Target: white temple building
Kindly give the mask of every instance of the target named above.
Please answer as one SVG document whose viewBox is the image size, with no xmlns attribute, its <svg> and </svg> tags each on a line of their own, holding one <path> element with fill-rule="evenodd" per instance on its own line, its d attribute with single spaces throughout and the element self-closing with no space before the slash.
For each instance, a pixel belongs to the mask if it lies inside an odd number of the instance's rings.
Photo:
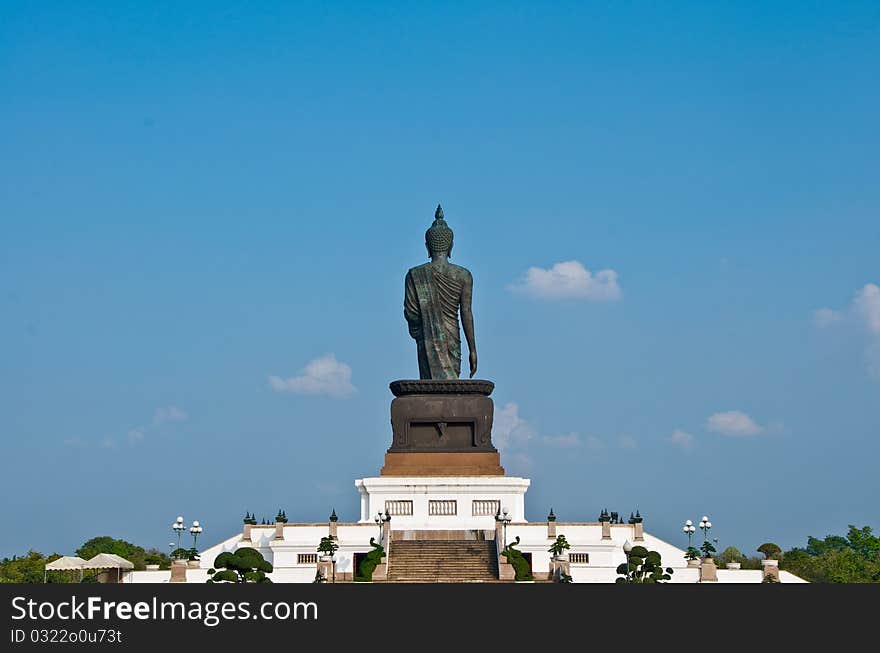
<svg viewBox="0 0 880 653">
<path fill-rule="evenodd" d="M 523 499 L 531 480 L 517 477 L 392 477 L 380 476 L 355 480 L 361 499 L 361 518 L 354 523 L 339 522 L 333 514 L 327 523 L 304 523 L 244 524 L 242 531 L 200 552 L 201 560 L 175 566 L 174 572 L 167 570 L 127 571 L 122 582 L 147 583 L 186 582 L 205 583 L 209 569 L 219 553 L 245 547 L 256 548 L 275 569 L 269 576 L 274 583 L 312 583 L 318 575 L 327 582 L 352 582 L 361 559 L 372 550 L 371 539 L 382 543 L 386 555 L 373 573 L 372 582 L 514 582 L 513 570 L 501 554 L 505 544 L 518 541 L 516 547 L 530 564 L 535 583 L 559 580 L 559 571 L 568 574 L 574 583 L 614 583 L 618 577 L 617 567 L 627 559 L 626 550 L 637 545 L 660 553 L 663 566 L 674 568 L 670 583 L 761 583 L 768 575 L 783 583 L 806 582 L 779 568 L 776 560 L 765 560 L 763 570 L 718 569 L 712 559 L 686 561 L 685 551 L 644 531 L 641 519 L 614 524 L 608 517 L 596 522 L 559 522 L 551 515 L 540 521 L 527 521 Z M 324 536 L 333 536 L 339 547 L 331 559 L 316 552 L 319 543 Z M 570 545 L 565 554 L 555 559 L 547 549 L 562 534 Z"/>
</svg>

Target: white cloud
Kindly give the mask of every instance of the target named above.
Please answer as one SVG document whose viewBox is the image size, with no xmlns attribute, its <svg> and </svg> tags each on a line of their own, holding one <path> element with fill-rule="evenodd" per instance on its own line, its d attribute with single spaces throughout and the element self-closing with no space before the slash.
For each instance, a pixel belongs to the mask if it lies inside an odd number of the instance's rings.
<svg viewBox="0 0 880 653">
<path fill-rule="evenodd" d="M 551 299 L 619 300 L 621 296 L 621 290 L 617 281 L 618 273 L 610 269 L 601 270 L 593 274 L 578 261 L 567 261 L 554 264 L 550 269 L 530 267 L 520 281 L 510 286 L 512 290 L 519 291 L 536 298 Z"/>
<path fill-rule="evenodd" d="M 669 439 L 670 443 L 684 449 L 691 449 L 695 444 L 695 438 L 691 434 L 679 429 L 675 429 Z"/>
<path fill-rule="evenodd" d="M 544 436 L 541 441 L 548 446 L 562 448 L 572 448 L 581 446 L 582 442 L 576 433 L 571 433 L 559 436 Z"/>
<path fill-rule="evenodd" d="M 535 429 L 526 421 L 520 417 L 518 404 L 509 401 L 495 414 L 492 432 L 494 444 L 498 449 L 504 449 L 513 446 L 523 446 L 536 435 Z"/>
<path fill-rule="evenodd" d="M 821 308 L 814 311 L 813 316 L 813 321 L 816 326 L 820 328 L 826 328 L 841 320 L 842 316 L 841 313 L 830 308 Z"/>
<path fill-rule="evenodd" d="M 288 392 L 307 395 L 326 395 L 336 397 L 346 397 L 354 394 L 357 390 L 351 382 L 351 367 L 337 360 L 332 353 L 311 361 L 307 364 L 301 375 L 285 379 L 277 376 L 269 376 L 270 387 L 277 392 Z"/>
<path fill-rule="evenodd" d="M 128 431 L 127 436 L 128 441 L 131 446 L 143 440 L 145 431 L 141 428 L 136 428 Z"/>
<path fill-rule="evenodd" d="M 766 430 L 754 421 L 751 417 L 740 411 L 728 411 L 713 414 L 707 420 L 707 428 L 711 431 L 730 436 L 749 436 L 758 434 Z"/>
<path fill-rule="evenodd" d="M 77 436 L 77 437 L 68 438 L 64 440 L 63 444 L 68 447 L 75 448 L 87 448 L 90 446 L 88 442 Z"/>
<path fill-rule="evenodd" d="M 100 445 L 102 448 L 115 449 L 116 447 L 116 441 L 112 437 L 108 436 L 101 441 Z"/>
<path fill-rule="evenodd" d="M 872 283 L 868 283 L 861 289 L 857 292 L 853 302 L 853 306 L 858 316 L 863 322 L 865 326 L 871 333 L 880 335 L 880 286 Z"/>
<path fill-rule="evenodd" d="M 180 408 L 175 406 L 157 408 L 154 414 L 153 422 L 155 425 L 159 425 L 170 422 L 182 422 L 187 420 L 188 416 L 187 412 Z"/>
<path fill-rule="evenodd" d="M 856 292 L 846 313 L 827 308 L 818 309 L 814 314 L 814 322 L 821 327 L 827 326 L 836 321 L 845 319 L 859 323 L 868 331 L 871 339 L 868 343 L 865 354 L 868 369 L 871 375 L 880 379 L 880 286 L 874 283 L 867 283 Z"/>
</svg>

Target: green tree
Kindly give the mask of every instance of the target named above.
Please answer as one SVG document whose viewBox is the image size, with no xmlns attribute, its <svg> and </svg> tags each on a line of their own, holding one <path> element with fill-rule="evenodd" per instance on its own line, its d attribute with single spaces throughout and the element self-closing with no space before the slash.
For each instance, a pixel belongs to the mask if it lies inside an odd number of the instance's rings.
<svg viewBox="0 0 880 653">
<path fill-rule="evenodd" d="M 778 559 L 782 551 L 780 547 L 774 543 L 767 542 L 761 545 L 756 550 L 761 553 L 765 556 L 765 559 Z"/>
<path fill-rule="evenodd" d="M 255 548 L 243 547 L 232 553 L 226 552 L 219 554 L 214 561 L 214 568 L 208 570 L 209 577 L 207 583 L 229 582 L 234 583 L 269 583 L 273 582 L 265 575 L 273 571 L 273 567 Z"/>
<path fill-rule="evenodd" d="M 339 547 L 334 537 L 330 536 L 323 536 L 317 548 L 317 552 L 327 555 L 332 555 Z"/>
<path fill-rule="evenodd" d="M 809 535 L 807 545 L 805 550 L 808 555 L 813 556 L 820 556 L 833 551 L 842 551 L 849 548 L 849 543 L 846 537 L 831 535 L 824 537 L 823 541 Z"/>
<path fill-rule="evenodd" d="M 154 548 L 146 549 L 144 561 L 146 565 L 158 564 L 161 569 L 169 569 L 171 565 L 171 560 L 169 556 L 160 550 Z"/>
<path fill-rule="evenodd" d="M 867 526 L 860 528 L 850 525 L 846 536 L 829 535 L 822 539 L 809 536 L 805 548 L 795 547 L 785 553 L 780 567 L 812 583 L 867 583 L 880 582 L 880 539 L 873 534 L 871 527 Z"/>
<path fill-rule="evenodd" d="M 628 556 L 628 561 L 619 565 L 616 571 L 620 576 L 616 579 L 616 583 L 636 584 L 649 583 L 662 583 L 672 579 L 673 570 L 670 566 L 664 570 L 662 567 L 661 556 L 657 551 L 649 550 L 641 546 L 634 546 Z"/>
<path fill-rule="evenodd" d="M 729 546 L 724 549 L 717 560 L 725 566 L 730 563 L 742 563 L 744 556 L 735 546 Z"/>
<path fill-rule="evenodd" d="M 42 583 L 46 564 L 62 557 L 56 553 L 49 556 L 44 556 L 40 553 L 30 549 L 26 555 L 20 557 L 4 558 L 0 563 L 0 583 Z M 55 574 L 51 573 L 53 582 L 71 582 L 66 574 Z"/>
<path fill-rule="evenodd" d="M 868 526 L 858 529 L 853 525 L 849 525 L 848 533 L 846 538 L 849 546 L 854 552 L 863 557 L 869 559 L 880 554 L 880 537 L 872 535 L 872 528 Z"/>
<path fill-rule="evenodd" d="M 110 553 L 118 555 L 127 560 L 133 563 L 136 570 L 144 570 L 146 564 L 145 559 L 147 554 L 143 547 L 138 546 L 124 540 L 113 538 L 109 536 L 98 536 L 89 540 L 76 550 L 76 555 L 87 560 L 100 553 Z"/>
<path fill-rule="evenodd" d="M 568 543 L 564 534 L 559 534 L 548 550 L 551 553 L 555 556 L 559 556 L 563 554 L 567 550 L 571 548 L 569 543 Z"/>
</svg>

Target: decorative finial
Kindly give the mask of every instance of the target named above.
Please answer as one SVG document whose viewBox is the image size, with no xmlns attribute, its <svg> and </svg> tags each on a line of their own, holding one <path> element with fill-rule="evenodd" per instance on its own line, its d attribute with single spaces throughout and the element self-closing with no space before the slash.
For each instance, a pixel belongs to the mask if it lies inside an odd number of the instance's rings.
<svg viewBox="0 0 880 653">
<path fill-rule="evenodd" d="M 435 211 L 435 219 L 438 220 L 442 220 L 444 219 L 444 215 L 441 204 L 438 203 L 438 205 Z"/>
<path fill-rule="evenodd" d="M 335 508 L 334 508 L 331 513 L 329 520 L 330 522 L 334 522 L 338 521 L 338 518 L 335 512 Z"/>
<path fill-rule="evenodd" d="M 551 506 L 550 512 L 547 518 L 548 522 L 552 522 L 556 521 L 556 517 L 552 508 Z"/>
</svg>

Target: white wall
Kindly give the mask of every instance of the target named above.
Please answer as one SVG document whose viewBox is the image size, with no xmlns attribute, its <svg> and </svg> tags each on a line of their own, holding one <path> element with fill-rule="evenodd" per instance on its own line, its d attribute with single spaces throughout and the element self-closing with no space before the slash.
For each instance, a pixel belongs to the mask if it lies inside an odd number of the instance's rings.
<svg viewBox="0 0 880 653">
<path fill-rule="evenodd" d="M 495 530 L 495 515 L 473 516 L 472 505 L 474 500 L 499 500 L 501 509 L 507 509 L 510 517 L 515 521 L 525 522 L 524 496 L 531 480 L 515 477 L 372 477 L 357 480 L 355 484 L 361 495 L 361 523 L 374 523 L 377 513 L 386 511 L 386 501 L 409 500 L 413 503 L 413 515 L 392 515 L 392 527 L 397 530 L 415 529 L 438 530 Z M 455 500 L 457 504 L 457 515 L 429 515 L 429 504 L 430 500 Z"/>
</svg>

